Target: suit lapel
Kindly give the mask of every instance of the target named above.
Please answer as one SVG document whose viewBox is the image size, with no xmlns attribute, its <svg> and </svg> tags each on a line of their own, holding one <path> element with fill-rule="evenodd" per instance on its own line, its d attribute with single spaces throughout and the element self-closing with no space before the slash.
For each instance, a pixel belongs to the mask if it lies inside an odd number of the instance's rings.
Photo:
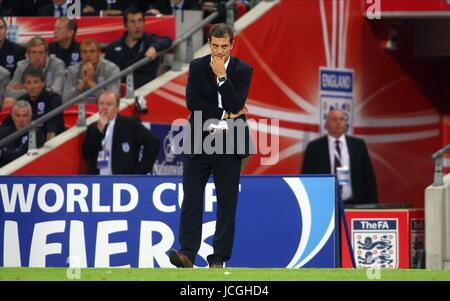
<svg viewBox="0 0 450 301">
<path fill-rule="evenodd" d="M 355 158 L 355 153 L 357 152 L 355 147 L 354 140 L 348 138 L 347 134 L 345 137 L 348 150 L 349 156 L 349 161 L 350 169 L 353 165 L 354 167 L 352 160 L 353 159 Z"/>
<path fill-rule="evenodd" d="M 113 155 L 118 148 L 118 142 L 117 138 L 119 134 L 120 124 L 121 120 L 121 116 L 119 115 L 117 115 L 116 120 L 114 125 L 112 143 L 112 153 Z M 114 160 L 113 161 L 114 163 Z"/>
<path fill-rule="evenodd" d="M 212 89 L 216 89 L 217 82 L 216 81 L 216 77 L 212 70 L 211 66 L 210 65 L 211 59 L 211 55 L 209 55 L 205 57 L 204 63 L 205 73 L 207 77 L 207 81 Z"/>
<path fill-rule="evenodd" d="M 227 70 L 226 69 L 227 77 L 230 79 L 232 79 L 232 74 L 233 74 L 237 64 L 237 62 L 236 58 L 230 56 L 230 62 L 229 62 Z"/>
<path fill-rule="evenodd" d="M 324 162 L 325 166 L 324 166 L 327 171 L 327 172 L 332 173 L 331 168 L 331 163 L 330 159 L 329 150 L 328 138 L 329 137 L 325 136 L 323 138 L 323 147 L 320 149 L 325 153 L 321 156 L 326 159 L 325 160 Z"/>
</svg>

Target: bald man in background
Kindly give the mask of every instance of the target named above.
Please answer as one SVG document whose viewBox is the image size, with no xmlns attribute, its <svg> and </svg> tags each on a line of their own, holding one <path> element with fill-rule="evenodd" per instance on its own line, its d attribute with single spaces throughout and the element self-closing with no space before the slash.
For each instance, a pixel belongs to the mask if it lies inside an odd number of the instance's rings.
<svg viewBox="0 0 450 301">
<path fill-rule="evenodd" d="M 327 135 L 309 142 L 304 153 L 302 174 L 336 174 L 337 168 L 348 168 L 350 181 L 349 185 L 341 185 L 341 194 L 344 204 L 349 204 L 353 205 L 358 204 L 377 203 L 377 194 L 376 181 L 374 172 L 365 142 L 362 139 L 350 136 L 345 134 L 345 114 L 336 108 L 328 113 L 325 126 L 327 130 Z"/>
</svg>

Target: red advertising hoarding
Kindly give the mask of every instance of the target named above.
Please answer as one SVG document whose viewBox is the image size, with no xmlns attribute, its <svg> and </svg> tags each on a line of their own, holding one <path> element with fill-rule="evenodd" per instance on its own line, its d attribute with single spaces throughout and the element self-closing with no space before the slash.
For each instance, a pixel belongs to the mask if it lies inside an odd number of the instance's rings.
<svg viewBox="0 0 450 301">
<path fill-rule="evenodd" d="M 56 19 L 53 17 L 7 17 L 6 22 L 8 26 L 7 37 L 11 40 L 18 43 L 24 44 L 30 39 L 35 36 L 41 36 L 45 38 L 50 42 L 54 39 L 54 26 Z M 78 28 L 76 38 L 77 41 L 82 41 L 88 38 L 94 38 L 101 43 L 109 43 L 121 37 L 124 32 L 123 17 L 83 17 L 77 20 Z M 161 35 L 169 36 L 174 40 L 176 35 L 175 28 L 175 18 L 172 16 L 165 16 L 163 17 L 146 17 L 145 22 L 145 31 Z"/>
</svg>

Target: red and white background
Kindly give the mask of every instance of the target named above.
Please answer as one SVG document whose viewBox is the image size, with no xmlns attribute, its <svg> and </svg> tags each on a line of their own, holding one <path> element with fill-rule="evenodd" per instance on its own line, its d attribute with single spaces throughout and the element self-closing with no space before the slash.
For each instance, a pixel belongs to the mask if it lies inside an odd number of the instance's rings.
<svg viewBox="0 0 450 301">
<path fill-rule="evenodd" d="M 320 135 L 320 91 L 319 68 L 354 70 L 354 83 L 352 109 L 354 135 L 364 138 L 368 145 L 375 171 L 381 203 L 410 203 L 417 208 L 423 208 L 424 190 L 433 180 L 433 164 L 431 154 L 450 142 L 449 106 L 446 70 L 441 64 L 414 58 L 409 25 L 398 25 L 390 21 L 373 22 L 364 18 L 365 1 L 348 1 L 284 0 L 238 36 L 232 53 L 249 63 L 255 68 L 248 103 L 251 119 L 279 118 L 280 161 L 274 165 L 260 166 L 260 155 L 254 156 L 245 170 L 245 174 L 294 174 L 300 172 L 305 144 Z M 183 75 L 148 96 L 150 101 L 151 121 L 158 122 L 188 116 L 183 99 L 187 75 Z M 396 27 L 400 42 L 397 51 L 386 50 L 385 46 L 391 27 Z"/>
<path fill-rule="evenodd" d="M 278 133 L 279 145 L 279 162 L 273 165 L 260 165 L 263 154 L 254 155 L 245 169 L 244 174 L 298 174 L 301 169 L 304 148 L 309 141 L 320 136 L 321 112 L 320 104 L 321 94 L 319 76 L 320 69 L 352 70 L 353 74 L 353 85 L 351 95 L 352 134 L 363 138 L 367 143 L 376 175 L 380 203 L 410 203 L 416 208 L 423 208 L 424 189 L 432 183 L 434 163 L 430 155 L 450 141 L 448 72 L 444 64 L 435 60 L 415 58 L 413 50 L 414 41 L 410 24 L 390 20 L 368 20 L 365 16 L 367 2 L 363 0 L 338 1 L 322 0 L 284 0 L 241 32 L 236 39 L 233 54 L 250 63 L 254 69 L 252 84 L 247 103 L 250 112 L 249 118 L 256 120 L 276 118 L 280 121 L 278 127 L 269 127 L 265 130 Z M 187 74 L 183 74 L 147 96 L 149 113 L 141 116 L 144 121 L 169 124 L 177 118 L 186 118 L 189 114 L 185 106 L 185 90 Z M 84 163 L 73 146 L 63 146 L 72 156 L 73 170 L 84 171 Z M 19 170 L 15 174 L 30 174 L 36 166 L 47 165 L 50 159 L 42 158 L 36 162 Z M 386 43 L 393 28 L 398 32 L 398 50 L 386 49 Z M 396 6 L 383 0 L 382 6 L 407 10 L 410 6 Z M 83 137 L 78 137 L 67 143 L 80 144 Z M 433 4 L 446 1 L 416 1 Z M 448 173 L 450 165 L 447 158 L 445 167 Z M 417 4 L 414 10 L 423 8 Z M 61 156 L 65 155 L 65 151 L 60 150 Z"/>
<path fill-rule="evenodd" d="M 89 38 L 94 38 L 100 43 L 109 43 L 123 36 L 124 30 L 123 21 L 123 17 L 82 17 L 76 20 L 78 29 L 77 28 L 76 40 L 80 42 Z M 11 40 L 18 43 L 25 44 L 34 36 L 41 36 L 51 42 L 54 40 L 54 32 L 55 18 L 51 17 L 6 17 L 6 22 L 8 26 L 7 36 Z M 175 38 L 175 18 L 171 16 L 164 16 L 162 17 L 146 17 L 145 22 L 145 28 L 146 32 L 150 32 Z"/>
</svg>

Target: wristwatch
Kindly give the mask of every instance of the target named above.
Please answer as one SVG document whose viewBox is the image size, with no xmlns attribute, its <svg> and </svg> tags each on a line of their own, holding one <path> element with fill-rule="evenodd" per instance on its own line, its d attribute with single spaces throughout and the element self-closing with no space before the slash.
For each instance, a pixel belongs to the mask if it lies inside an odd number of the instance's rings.
<svg viewBox="0 0 450 301">
<path fill-rule="evenodd" d="M 227 78 L 226 76 L 222 76 L 218 78 L 218 81 L 221 82 L 225 82 Z"/>
</svg>

